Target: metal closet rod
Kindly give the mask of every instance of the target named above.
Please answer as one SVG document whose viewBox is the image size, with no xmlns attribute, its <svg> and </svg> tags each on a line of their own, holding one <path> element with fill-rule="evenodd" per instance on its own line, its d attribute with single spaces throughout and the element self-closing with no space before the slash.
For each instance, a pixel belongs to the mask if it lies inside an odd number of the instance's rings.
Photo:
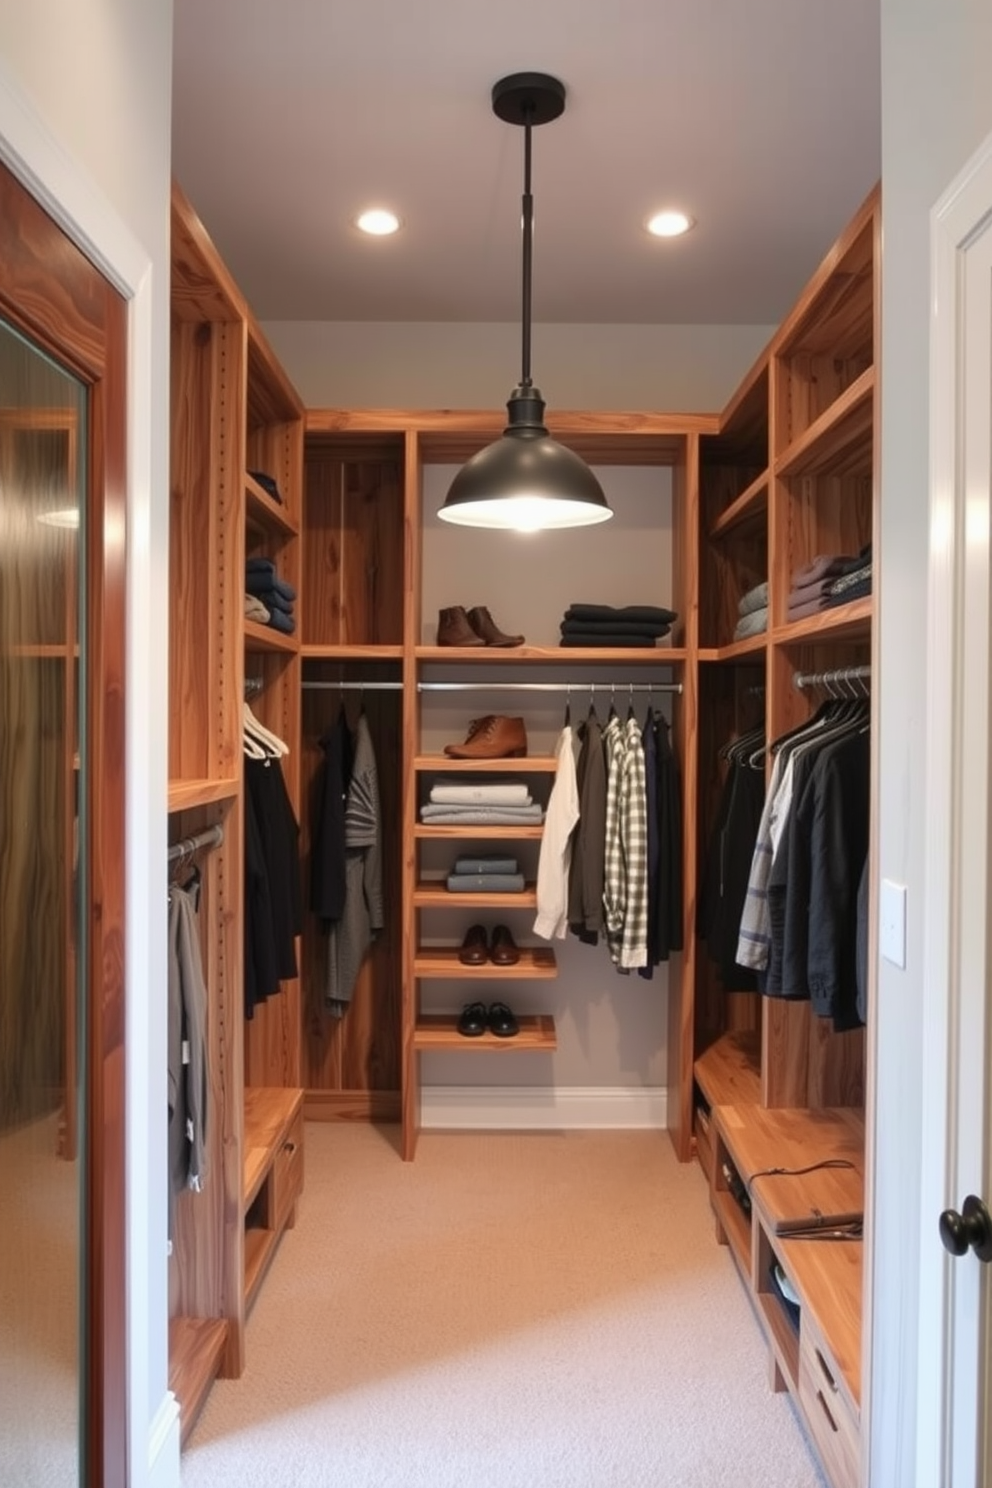
<svg viewBox="0 0 992 1488">
<path fill-rule="evenodd" d="M 681 693 L 683 688 L 681 683 L 572 682 L 536 683 L 491 681 L 481 682 L 418 682 L 417 691 L 480 691 L 501 690 L 524 691 L 544 691 L 560 693 L 600 691 L 639 693 Z M 304 690 L 376 690 L 391 691 L 402 690 L 404 683 L 397 681 L 366 681 L 351 679 L 323 681 L 304 681 L 301 685 Z"/>
<path fill-rule="evenodd" d="M 861 665 L 813 673 L 797 673 L 794 679 L 795 688 L 800 689 L 817 686 L 829 686 L 850 681 L 870 680 L 871 674 L 871 665 Z"/>
<path fill-rule="evenodd" d="M 167 854 L 167 861 L 172 862 L 196 852 L 204 848 L 213 848 L 222 844 L 224 839 L 223 828 L 218 824 L 191 837 L 184 839 L 170 847 Z"/>
<path fill-rule="evenodd" d="M 484 690 L 540 691 L 581 694 L 596 691 L 616 693 L 681 693 L 683 689 L 682 683 L 644 683 L 622 682 L 552 682 L 546 683 L 494 682 L 421 682 L 417 684 L 418 691 L 477 691 Z"/>
</svg>

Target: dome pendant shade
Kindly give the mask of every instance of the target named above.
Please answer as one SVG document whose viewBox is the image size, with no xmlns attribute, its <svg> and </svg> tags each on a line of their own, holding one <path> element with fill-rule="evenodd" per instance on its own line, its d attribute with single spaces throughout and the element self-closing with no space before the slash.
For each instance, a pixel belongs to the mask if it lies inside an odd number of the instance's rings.
<svg viewBox="0 0 992 1488">
<path fill-rule="evenodd" d="M 591 469 L 575 453 L 550 437 L 542 421 L 544 406 L 538 389 L 517 387 L 508 403 L 509 422 L 501 439 L 479 450 L 459 471 L 438 514 L 445 521 L 460 525 L 528 531 L 589 525 L 607 520 L 612 514 L 601 487 Z"/>
<path fill-rule="evenodd" d="M 453 481 L 438 516 L 448 523 L 485 528 L 530 531 L 597 524 L 613 516 L 597 478 L 580 457 L 550 437 L 543 422 L 545 403 L 531 379 L 530 366 L 533 207 L 530 176 L 532 127 L 558 118 L 564 109 L 565 89 L 559 81 L 544 74 L 517 74 L 497 82 L 492 91 L 492 107 L 498 118 L 525 127 L 525 175 L 523 205 L 523 269 L 522 376 L 507 404 L 509 420 L 501 439 L 478 451 L 463 467 Z"/>
</svg>

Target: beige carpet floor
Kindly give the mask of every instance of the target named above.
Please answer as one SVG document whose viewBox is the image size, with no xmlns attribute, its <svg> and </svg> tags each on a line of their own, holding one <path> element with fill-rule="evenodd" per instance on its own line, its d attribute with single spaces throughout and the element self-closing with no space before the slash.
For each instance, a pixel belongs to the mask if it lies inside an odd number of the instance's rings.
<svg viewBox="0 0 992 1488">
<path fill-rule="evenodd" d="M 756 1320 L 728 1253 L 716 1246 L 704 1180 L 697 1165 L 679 1166 L 664 1133 L 424 1133 L 413 1165 L 399 1161 L 391 1128 L 311 1124 L 306 1128 L 306 1183 L 297 1227 L 285 1237 L 248 1323 L 246 1372 L 239 1381 L 217 1381 L 183 1457 L 183 1488 L 535 1488 L 824 1488 L 788 1397 L 768 1391 L 766 1354 Z"/>
</svg>

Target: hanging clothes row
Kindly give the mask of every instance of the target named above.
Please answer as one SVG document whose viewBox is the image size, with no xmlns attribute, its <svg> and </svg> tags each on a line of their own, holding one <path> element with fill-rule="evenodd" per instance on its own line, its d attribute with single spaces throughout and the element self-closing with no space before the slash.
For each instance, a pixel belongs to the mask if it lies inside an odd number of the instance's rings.
<svg viewBox="0 0 992 1488">
<path fill-rule="evenodd" d="M 200 1191 L 207 1176 L 208 1068 L 207 1049 L 208 1025 L 208 999 L 202 964 L 198 919 L 201 880 L 198 867 L 188 871 L 196 839 L 189 840 L 171 861 L 176 879 L 169 884 L 167 942 L 168 967 L 167 1058 L 168 1142 L 168 1231 L 171 1238 L 176 1195 L 185 1190 Z"/>
<path fill-rule="evenodd" d="M 555 748 L 557 767 L 546 816 L 538 864 L 536 933 L 546 939 L 565 938 L 568 929 L 586 944 L 597 944 L 603 935 L 615 968 L 624 975 L 633 970 L 648 979 L 657 965 L 682 946 L 681 789 L 667 722 L 650 707 L 642 728 L 631 707 L 624 722 L 612 707 L 604 729 L 593 707 L 575 732 L 568 716 Z"/>
<path fill-rule="evenodd" d="M 245 834 L 244 989 L 246 1019 L 252 1019 L 256 1006 L 278 992 L 280 982 L 298 975 L 295 940 L 304 928 L 299 868 L 299 828 L 282 772 L 281 759 L 289 752 L 285 742 L 258 722 L 245 702 L 243 737 L 245 793 Z"/>
<path fill-rule="evenodd" d="M 764 761 L 765 739 L 763 727 L 742 734 L 724 746 L 720 753 L 727 766 L 715 821 L 706 850 L 697 904 L 697 935 L 705 941 L 710 958 L 715 962 L 721 982 L 728 991 L 756 991 L 758 982 L 753 969 L 738 956 L 738 942 L 764 797 Z"/>
<path fill-rule="evenodd" d="M 362 961 L 385 923 L 382 881 L 381 821 L 377 766 L 368 720 L 363 706 L 353 734 L 342 704 L 335 723 L 319 740 L 324 754 L 312 835 L 310 906 L 328 938 L 323 1002 L 330 1015 L 341 1018 L 350 1004 Z"/>
<path fill-rule="evenodd" d="M 838 1032 L 865 1022 L 867 875 L 870 774 L 869 705 L 865 699 L 831 699 L 822 704 L 810 720 L 778 738 L 770 745 L 773 761 L 767 792 L 763 788 L 765 749 L 760 731 L 736 740 L 724 750 L 729 767 L 704 867 L 697 926 L 727 988 L 737 990 L 757 989 L 767 996 L 810 1001 L 817 1015 L 830 1019 Z"/>
</svg>

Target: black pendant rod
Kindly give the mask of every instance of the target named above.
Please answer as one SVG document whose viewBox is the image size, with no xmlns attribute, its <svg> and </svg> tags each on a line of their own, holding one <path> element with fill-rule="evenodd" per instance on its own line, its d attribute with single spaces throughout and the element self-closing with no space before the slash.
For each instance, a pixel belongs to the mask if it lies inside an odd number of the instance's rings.
<svg viewBox="0 0 992 1488">
<path fill-rule="evenodd" d="M 531 388 L 531 334 L 533 199 L 531 191 L 531 155 L 533 104 L 528 101 L 523 104 L 525 139 L 524 189 L 522 203 L 523 243 L 522 326 L 522 364 L 521 387 Z"/>
</svg>

